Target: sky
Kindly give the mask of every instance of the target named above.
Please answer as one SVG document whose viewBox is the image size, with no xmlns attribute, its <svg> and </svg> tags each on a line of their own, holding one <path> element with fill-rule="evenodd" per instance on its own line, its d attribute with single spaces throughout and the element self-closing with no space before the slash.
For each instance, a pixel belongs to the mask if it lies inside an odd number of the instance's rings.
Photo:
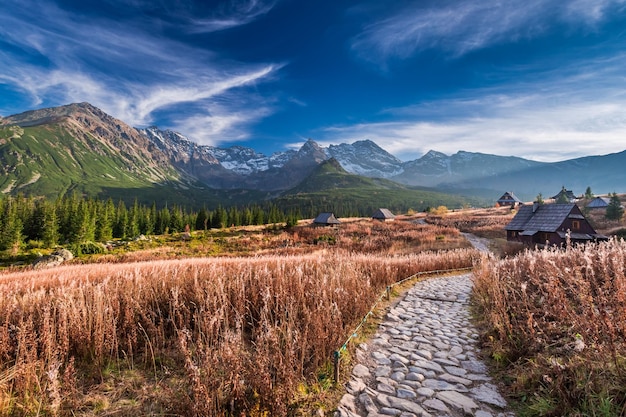
<svg viewBox="0 0 626 417">
<path fill-rule="evenodd" d="M 200 144 L 222 147 L 241 145 L 266 154 L 300 147 L 309 138 L 324 146 L 368 139 L 403 161 L 414 160 L 430 150 L 451 154 L 462 151 L 521 157 L 541 161 L 558 161 L 589 155 L 601 155 L 626 150 L 626 0 L 249 0 L 3 0 L 0 9 L 0 116 L 77 102 L 88 102 L 132 126 L 171 129 Z"/>
</svg>

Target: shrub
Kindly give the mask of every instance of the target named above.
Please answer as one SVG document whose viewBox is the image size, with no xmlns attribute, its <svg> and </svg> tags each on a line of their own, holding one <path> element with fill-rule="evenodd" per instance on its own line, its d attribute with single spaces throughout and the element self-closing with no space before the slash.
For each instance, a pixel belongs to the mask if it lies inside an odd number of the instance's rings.
<svg viewBox="0 0 626 417">
<path fill-rule="evenodd" d="M 613 404 L 616 416 L 626 409 L 626 282 L 626 241 L 614 239 L 609 242 L 572 247 L 565 250 L 553 248 L 537 251 L 526 250 L 516 256 L 502 260 L 486 258 L 475 273 L 474 300 L 477 312 L 488 330 L 484 341 L 494 357 L 499 357 L 512 384 L 510 388 L 513 396 L 518 397 L 528 415 L 536 415 L 532 410 L 540 404 L 550 405 L 544 415 L 605 415 L 598 408 L 608 400 Z"/>
</svg>

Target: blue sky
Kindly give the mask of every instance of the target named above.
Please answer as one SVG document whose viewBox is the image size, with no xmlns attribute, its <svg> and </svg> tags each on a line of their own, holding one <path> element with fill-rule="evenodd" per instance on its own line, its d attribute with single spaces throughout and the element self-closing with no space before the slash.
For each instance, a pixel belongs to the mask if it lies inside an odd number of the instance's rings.
<svg viewBox="0 0 626 417">
<path fill-rule="evenodd" d="M 153 125 L 178 131 L 198 143 L 223 147 L 241 144 L 266 154 L 300 146 L 308 137 L 324 145 L 370 139 L 402 160 L 415 159 L 431 149 L 449 154 L 462 150 L 553 161 L 626 150 L 626 0 L 365 0 L 234 0 L 230 1 L 152 0 L 4 0 L 0 12 L 0 115 L 4 116 L 32 109 L 86 101 L 137 128 Z"/>
</svg>

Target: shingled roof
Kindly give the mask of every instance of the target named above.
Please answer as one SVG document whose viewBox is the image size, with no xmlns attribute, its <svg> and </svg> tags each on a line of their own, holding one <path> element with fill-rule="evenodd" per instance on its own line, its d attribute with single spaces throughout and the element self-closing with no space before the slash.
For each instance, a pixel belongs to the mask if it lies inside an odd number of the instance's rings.
<svg viewBox="0 0 626 417">
<path fill-rule="evenodd" d="M 509 204 L 513 202 L 516 203 L 522 203 L 522 200 L 517 197 L 513 192 L 509 191 L 506 191 L 497 201 L 497 203 L 502 204 Z"/>
<path fill-rule="evenodd" d="M 384 208 L 379 208 L 372 216 L 372 218 L 382 220 L 391 220 L 395 219 L 395 215 L 388 209 Z"/>
<path fill-rule="evenodd" d="M 572 213 L 575 204 L 572 203 L 568 204 L 537 204 L 524 206 L 520 207 L 519 211 L 509 224 L 505 225 L 505 230 L 522 230 L 526 233 L 533 232 L 556 232 L 567 218 L 584 219 L 583 215 L 576 213 Z"/>
<path fill-rule="evenodd" d="M 325 212 L 327 213 L 321 213 L 314 219 L 313 223 L 316 224 L 329 225 L 340 224 L 340 221 L 336 218 L 334 214 L 329 212 Z"/>
</svg>

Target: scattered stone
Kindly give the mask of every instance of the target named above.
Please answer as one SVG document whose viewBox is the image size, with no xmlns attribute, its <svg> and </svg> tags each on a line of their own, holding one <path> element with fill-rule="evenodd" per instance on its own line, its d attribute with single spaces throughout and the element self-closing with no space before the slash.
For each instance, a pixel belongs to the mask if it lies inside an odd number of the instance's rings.
<svg viewBox="0 0 626 417">
<path fill-rule="evenodd" d="M 370 377 L 370 372 L 368 368 L 364 365 L 360 364 L 357 364 L 353 369 L 352 373 L 355 377 L 360 378 Z"/>
<path fill-rule="evenodd" d="M 426 400 L 422 403 L 428 408 L 437 411 L 445 413 L 450 413 L 450 411 L 448 407 L 440 400 L 431 398 Z"/>
<path fill-rule="evenodd" d="M 474 410 L 479 408 L 478 404 L 468 397 L 463 394 L 456 391 L 442 391 L 438 393 L 437 392 L 436 397 L 450 406 L 455 409 L 463 410 L 464 413 L 468 414 L 472 414 Z"/>
<path fill-rule="evenodd" d="M 473 398 L 481 402 L 496 406 L 501 408 L 505 408 L 507 404 L 505 399 L 499 394 L 496 386 L 489 383 L 485 383 L 471 389 L 470 392 Z"/>
</svg>

